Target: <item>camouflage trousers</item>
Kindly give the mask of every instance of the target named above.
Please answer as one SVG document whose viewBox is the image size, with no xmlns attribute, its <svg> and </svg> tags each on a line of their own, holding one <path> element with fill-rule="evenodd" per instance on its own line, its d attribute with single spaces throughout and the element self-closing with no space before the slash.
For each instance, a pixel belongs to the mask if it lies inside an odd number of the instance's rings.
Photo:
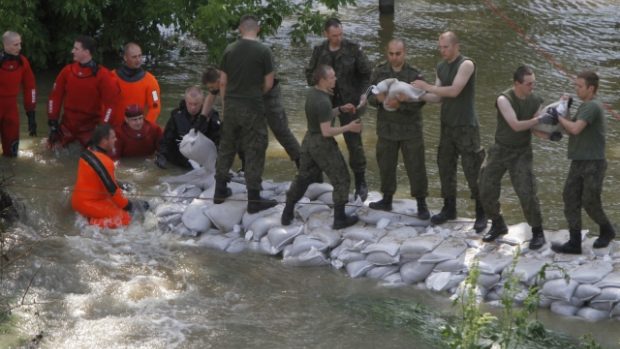
<svg viewBox="0 0 620 349">
<path fill-rule="evenodd" d="M 513 187 L 518 197 L 525 217 L 529 225 L 533 227 L 542 227 L 542 217 L 540 207 L 540 203 L 537 195 L 536 180 L 533 171 L 533 160 L 532 147 L 530 146 L 515 148 L 495 144 L 489 148 L 484 162 L 481 168 L 479 186 L 481 202 L 486 215 L 493 220 L 500 217 L 500 205 L 499 201 L 501 189 L 501 181 L 504 174 L 508 171 Z"/>
<path fill-rule="evenodd" d="M 609 220 L 604 211 L 602 205 L 601 197 L 603 182 L 607 166 L 607 160 L 572 160 L 563 190 L 564 212 L 570 229 L 580 230 L 582 226 L 581 217 L 581 208 L 583 207 L 590 218 L 599 225 L 608 224 Z"/>
<path fill-rule="evenodd" d="M 301 146 L 300 168 L 297 175 L 290 187 L 287 193 L 287 202 L 291 202 L 296 203 L 304 194 L 309 185 L 324 171 L 334 188 L 333 193 L 333 201 L 336 205 L 348 203 L 348 198 L 350 182 L 349 173 L 343 156 L 339 149 L 338 145 L 334 138 L 325 138 L 320 133 L 314 134 L 306 133 Z"/>
<path fill-rule="evenodd" d="M 397 187 L 397 169 L 399 150 L 402 154 L 404 164 L 409 180 L 411 197 L 421 198 L 428 196 L 428 183 L 425 162 L 425 152 L 424 141 L 422 131 L 413 138 L 397 141 L 388 139 L 384 137 L 378 137 L 376 148 L 376 156 L 380 174 L 381 184 L 381 192 L 392 196 L 395 192 Z"/>
<path fill-rule="evenodd" d="M 478 179 L 480 167 L 484 159 L 484 150 L 480 146 L 479 128 L 470 126 L 449 127 L 442 124 L 437 157 L 438 170 L 441 183 L 441 194 L 443 198 L 447 198 L 456 197 L 457 191 L 457 164 L 459 156 L 461 157 L 462 168 L 471 192 L 471 198 L 477 199 L 479 195 L 478 183 Z"/>
<path fill-rule="evenodd" d="M 216 173 L 215 178 L 219 181 L 224 181 L 228 180 L 228 174 L 233 162 L 238 149 L 240 149 L 245 154 L 245 173 L 246 185 L 248 190 L 260 190 L 265 161 L 265 154 L 268 143 L 268 133 L 263 111 L 261 105 L 250 107 L 239 104 L 232 100 L 225 102 L 224 117 L 224 122 L 222 123 L 220 143 L 216 165 Z"/>
<path fill-rule="evenodd" d="M 366 166 L 366 159 L 361 137 L 362 133 L 344 132 L 343 135 L 349 154 L 349 166 L 354 173 L 361 173 L 365 172 Z M 341 126 L 346 125 L 359 118 L 358 114 L 343 113 L 339 115 L 340 124 Z"/>
<path fill-rule="evenodd" d="M 269 128 L 272 132 L 277 140 L 285 150 L 292 161 L 300 158 L 300 144 L 291 131 L 288 124 L 288 119 L 281 101 L 281 89 L 279 84 L 277 84 L 265 95 L 263 99 L 265 110 L 265 114 Z"/>
</svg>

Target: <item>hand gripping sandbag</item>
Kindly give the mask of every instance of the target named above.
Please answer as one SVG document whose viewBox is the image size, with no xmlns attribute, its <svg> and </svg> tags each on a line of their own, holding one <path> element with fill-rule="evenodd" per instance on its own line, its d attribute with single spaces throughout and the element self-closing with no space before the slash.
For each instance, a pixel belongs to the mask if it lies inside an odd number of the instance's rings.
<svg viewBox="0 0 620 349">
<path fill-rule="evenodd" d="M 564 133 L 564 129 L 560 123 L 557 120 L 558 117 L 567 117 L 569 109 L 572 104 L 572 98 L 563 98 L 558 101 L 548 105 L 542 109 L 542 113 L 550 116 L 551 117 L 546 119 L 554 120 L 550 123 L 544 122 L 538 123 L 534 128 L 535 130 L 540 131 L 551 134 L 552 133 L 559 132 Z"/>
<path fill-rule="evenodd" d="M 413 87 L 411 84 L 401 81 L 395 78 L 389 78 L 382 81 L 372 87 L 372 93 L 375 94 L 385 93 L 386 97 L 383 103 L 383 109 L 390 111 L 396 110 L 389 107 L 386 102 L 391 99 L 396 99 L 399 95 L 407 102 L 415 102 L 420 101 L 420 99 L 426 92 L 426 91 Z"/>
<path fill-rule="evenodd" d="M 181 141 L 179 151 L 187 158 L 196 162 L 208 170 L 213 170 L 208 173 L 214 173 L 217 154 L 217 149 L 214 143 L 202 133 L 195 130 L 196 129 L 191 129 L 188 134 L 185 135 Z"/>
</svg>

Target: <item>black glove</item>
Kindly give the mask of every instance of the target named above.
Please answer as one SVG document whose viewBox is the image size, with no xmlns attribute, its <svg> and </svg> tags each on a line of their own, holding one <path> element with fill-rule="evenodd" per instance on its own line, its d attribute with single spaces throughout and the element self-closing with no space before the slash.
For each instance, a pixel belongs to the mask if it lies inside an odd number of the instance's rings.
<svg viewBox="0 0 620 349">
<path fill-rule="evenodd" d="M 133 205 L 131 201 L 128 201 L 127 205 L 122 209 L 128 212 L 132 212 L 133 210 Z"/>
<path fill-rule="evenodd" d="M 547 109 L 546 113 L 539 118 L 539 123 L 546 124 L 554 125 L 558 124 L 558 119 L 559 115 L 556 108 L 551 107 Z"/>
<path fill-rule="evenodd" d="M 27 111 L 26 113 L 28 121 L 28 128 L 29 136 L 37 136 L 37 125 L 35 117 L 35 112 L 34 110 L 32 111 Z"/>
<path fill-rule="evenodd" d="M 127 204 L 127 205 L 122 209 L 131 213 L 135 213 L 136 211 L 143 212 L 149 209 L 150 207 L 149 203 L 147 201 L 143 200 L 129 200 Z"/>
<path fill-rule="evenodd" d="M 156 156 L 155 163 L 158 167 L 162 169 L 166 169 L 167 167 L 167 160 L 165 156 L 163 154 L 159 153 Z"/>
<path fill-rule="evenodd" d="M 58 120 L 48 120 L 49 131 L 48 140 L 49 143 L 52 144 L 59 142 L 61 139 L 61 134 L 60 132 Z"/>
<path fill-rule="evenodd" d="M 557 131 L 552 133 L 551 133 L 549 137 L 549 140 L 554 141 L 559 141 L 561 140 L 563 136 L 561 132 Z"/>
</svg>

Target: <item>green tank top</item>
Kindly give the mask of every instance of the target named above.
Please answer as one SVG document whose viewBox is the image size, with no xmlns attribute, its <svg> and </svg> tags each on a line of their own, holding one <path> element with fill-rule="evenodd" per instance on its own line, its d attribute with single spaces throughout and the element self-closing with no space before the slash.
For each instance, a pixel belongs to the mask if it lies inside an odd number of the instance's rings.
<svg viewBox="0 0 620 349">
<path fill-rule="evenodd" d="M 478 121 L 474 105 L 475 85 L 476 72 L 475 69 L 469 80 L 459 95 L 455 97 L 446 97 L 442 98 L 441 111 L 441 124 L 453 127 L 462 126 L 471 126 L 478 127 Z M 466 57 L 460 55 L 452 62 L 443 61 L 437 65 L 437 74 L 442 86 L 448 86 L 452 85 L 453 81 L 457 74 L 460 65 L 466 60 L 474 61 Z"/>
<path fill-rule="evenodd" d="M 523 147 L 531 144 L 531 130 L 526 130 L 517 132 L 512 129 L 498 109 L 497 116 L 497 125 L 495 137 L 496 143 L 506 146 Z M 524 99 L 521 99 L 516 96 L 514 90 L 511 88 L 503 92 L 501 95 L 507 98 L 519 121 L 528 120 L 532 118 L 539 109 L 543 102 L 542 98 L 532 93 Z"/>
</svg>

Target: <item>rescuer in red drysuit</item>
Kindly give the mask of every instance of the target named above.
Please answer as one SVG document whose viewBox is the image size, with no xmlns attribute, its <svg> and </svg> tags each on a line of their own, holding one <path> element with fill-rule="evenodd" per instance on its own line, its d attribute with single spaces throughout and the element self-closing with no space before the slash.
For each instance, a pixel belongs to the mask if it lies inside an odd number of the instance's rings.
<svg viewBox="0 0 620 349">
<path fill-rule="evenodd" d="M 35 78 L 27 58 L 20 54 L 21 48 L 21 37 L 17 32 L 7 31 L 2 35 L 3 51 L 0 51 L 0 136 L 2 147 L 3 155 L 9 157 L 14 157 L 18 155 L 19 139 L 19 116 L 17 98 L 21 88 L 23 92 L 24 109 L 28 118 L 28 131 L 30 136 L 36 136 L 36 124 L 35 115 L 36 95 Z"/>
<path fill-rule="evenodd" d="M 117 81 L 108 69 L 98 64 L 93 60 L 92 55 L 96 48 L 95 40 L 87 36 L 80 36 L 75 40 L 72 52 L 74 62 L 64 67 L 57 77 L 48 102 L 48 124 L 50 128 L 48 142 L 50 146 L 60 145 L 65 146 L 69 143 L 77 140 L 85 147 L 96 125 L 102 122 L 109 122 L 111 118 L 113 107 L 117 102 L 120 91 Z M 59 124 L 61 106 L 63 110 L 62 118 Z"/>
<path fill-rule="evenodd" d="M 153 155 L 158 148 L 163 134 L 162 129 L 157 125 L 145 119 L 143 111 L 140 105 L 133 104 L 128 106 L 125 110 L 125 120 L 123 124 L 114 128 L 117 139 L 112 157 L 114 159 L 118 159 L 122 157 L 143 157 Z"/>
</svg>

